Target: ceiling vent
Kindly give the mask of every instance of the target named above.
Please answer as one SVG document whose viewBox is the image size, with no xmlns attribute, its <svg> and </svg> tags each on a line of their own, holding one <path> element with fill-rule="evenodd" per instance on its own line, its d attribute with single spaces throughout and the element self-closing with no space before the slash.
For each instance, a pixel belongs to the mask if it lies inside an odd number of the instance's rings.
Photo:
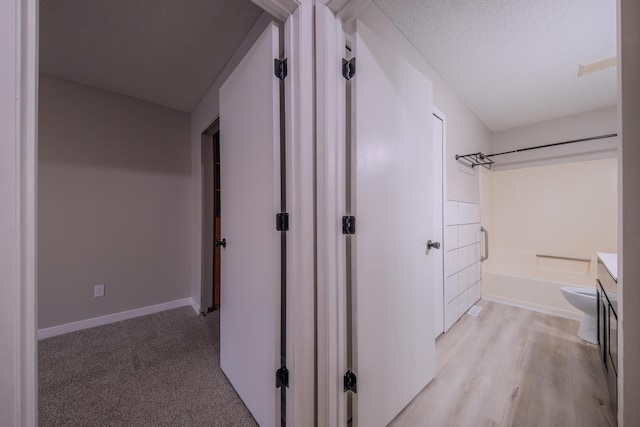
<svg viewBox="0 0 640 427">
<path fill-rule="evenodd" d="M 613 56 L 607 58 L 596 61 L 585 65 L 580 63 L 578 71 L 578 77 L 579 77 L 596 72 L 609 68 L 616 66 L 617 62 L 617 56 Z"/>
</svg>

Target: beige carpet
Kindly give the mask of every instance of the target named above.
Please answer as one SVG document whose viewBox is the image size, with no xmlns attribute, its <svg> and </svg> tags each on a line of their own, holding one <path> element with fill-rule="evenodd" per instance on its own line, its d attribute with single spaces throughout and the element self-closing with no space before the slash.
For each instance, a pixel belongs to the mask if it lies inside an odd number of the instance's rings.
<svg viewBox="0 0 640 427">
<path fill-rule="evenodd" d="M 47 339 L 39 342 L 39 426 L 256 426 L 255 421 L 219 367 L 219 311 L 199 318 L 189 306 Z"/>
</svg>

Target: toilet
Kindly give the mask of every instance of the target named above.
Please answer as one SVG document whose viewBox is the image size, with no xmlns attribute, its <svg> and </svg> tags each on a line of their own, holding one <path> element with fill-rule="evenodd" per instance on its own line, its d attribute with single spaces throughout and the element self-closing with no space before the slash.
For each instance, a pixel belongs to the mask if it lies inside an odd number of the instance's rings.
<svg viewBox="0 0 640 427">
<path fill-rule="evenodd" d="M 577 287 L 562 287 L 561 291 L 567 301 L 575 307 L 584 313 L 580 325 L 577 335 L 582 339 L 593 344 L 597 344 L 597 293 L 596 289 Z"/>
</svg>

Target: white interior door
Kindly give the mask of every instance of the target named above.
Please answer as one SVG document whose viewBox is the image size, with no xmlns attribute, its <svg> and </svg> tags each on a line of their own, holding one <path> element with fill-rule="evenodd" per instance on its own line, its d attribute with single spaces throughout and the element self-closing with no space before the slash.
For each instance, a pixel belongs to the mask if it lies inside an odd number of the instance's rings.
<svg viewBox="0 0 640 427">
<path fill-rule="evenodd" d="M 227 241 L 221 255 L 221 338 L 220 361 L 222 369 L 260 426 L 275 426 L 279 399 L 275 384 L 275 373 L 280 363 L 280 268 L 281 242 L 279 233 L 275 227 L 276 214 L 280 211 L 280 114 L 279 81 L 274 75 L 274 58 L 278 58 L 279 30 L 275 24 L 267 28 L 220 89 L 221 211 L 221 236 Z"/>
<path fill-rule="evenodd" d="M 385 426 L 433 379 L 435 371 L 435 353 L 433 300 L 434 250 L 427 251 L 427 241 L 434 238 L 433 221 L 432 149 L 432 86 L 429 80 L 362 22 L 357 21 L 352 39 L 353 55 L 356 59 L 356 74 L 352 81 L 352 188 L 357 231 L 353 237 L 352 268 L 353 368 L 357 378 L 357 392 L 354 396 L 354 418 L 358 426 Z"/>
<path fill-rule="evenodd" d="M 433 154 L 432 163 L 433 181 L 434 224 L 433 239 L 443 245 L 443 206 L 444 202 L 443 195 L 444 190 L 443 167 L 444 133 L 444 123 L 442 118 L 435 114 L 433 116 Z M 434 263 L 434 310 L 435 330 L 434 334 L 436 338 L 444 332 L 444 271 L 444 246 L 441 246 L 441 250 L 433 251 Z M 428 160 L 425 164 L 429 165 Z"/>
</svg>

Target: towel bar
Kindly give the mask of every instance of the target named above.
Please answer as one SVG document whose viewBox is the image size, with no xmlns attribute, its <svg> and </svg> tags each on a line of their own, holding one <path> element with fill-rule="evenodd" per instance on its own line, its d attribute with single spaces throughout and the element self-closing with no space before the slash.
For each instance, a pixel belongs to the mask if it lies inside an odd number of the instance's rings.
<svg viewBox="0 0 640 427">
<path fill-rule="evenodd" d="M 546 258 L 564 260 L 575 261 L 586 262 L 590 262 L 591 260 L 592 259 L 584 258 L 580 258 L 561 256 L 550 255 L 540 254 L 536 254 L 536 257 L 541 258 Z"/>
</svg>

